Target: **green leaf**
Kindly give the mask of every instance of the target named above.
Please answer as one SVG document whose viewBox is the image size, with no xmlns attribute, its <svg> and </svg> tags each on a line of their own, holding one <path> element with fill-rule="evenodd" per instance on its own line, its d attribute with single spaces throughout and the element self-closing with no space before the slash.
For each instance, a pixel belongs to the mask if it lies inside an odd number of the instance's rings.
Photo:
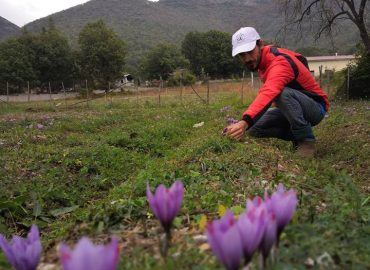
<svg viewBox="0 0 370 270">
<path fill-rule="evenodd" d="M 52 209 L 49 213 L 53 216 L 56 217 L 67 214 L 68 213 L 72 212 L 78 208 L 79 207 L 77 204 L 76 206 L 61 208 L 53 210 Z"/>
</svg>

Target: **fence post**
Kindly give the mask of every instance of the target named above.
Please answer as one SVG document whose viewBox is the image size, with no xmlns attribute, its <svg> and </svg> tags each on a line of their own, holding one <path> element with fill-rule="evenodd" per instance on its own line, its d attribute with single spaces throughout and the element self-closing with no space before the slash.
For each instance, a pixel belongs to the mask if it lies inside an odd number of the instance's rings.
<svg viewBox="0 0 370 270">
<path fill-rule="evenodd" d="M 210 98 L 210 80 L 208 76 L 208 72 L 206 76 L 207 82 L 207 104 L 209 104 Z"/>
<path fill-rule="evenodd" d="M 105 90 L 105 102 L 107 105 L 107 97 L 110 86 L 110 82 L 108 82 L 108 89 Z"/>
<path fill-rule="evenodd" d="M 64 100 L 65 106 L 67 106 L 66 97 L 66 92 L 63 81 L 62 82 L 62 87 L 64 95 Z"/>
<path fill-rule="evenodd" d="M 244 95 L 244 83 L 245 71 L 243 70 L 242 78 L 241 93 L 241 102 L 243 105 Z"/>
<path fill-rule="evenodd" d="M 182 105 L 183 102 L 183 87 L 184 89 L 183 80 L 183 71 L 181 71 L 181 75 L 180 86 L 181 90 L 180 91 L 180 101 Z"/>
<path fill-rule="evenodd" d="M 49 86 L 49 100 L 51 103 L 52 99 L 52 95 L 51 88 L 50 80 L 48 84 Z"/>
<path fill-rule="evenodd" d="M 254 75 L 252 71 L 251 73 L 251 85 L 253 91 L 254 89 Z"/>
<path fill-rule="evenodd" d="M 28 95 L 28 102 L 30 102 L 30 88 L 29 81 L 27 81 Z"/>
<path fill-rule="evenodd" d="M 163 82 L 162 77 L 161 75 L 160 77 L 160 82 L 158 90 L 158 98 L 159 106 L 161 106 L 161 90 Z"/>
<path fill-rule="evenodd" d="M 140 78 L 138 78 L 136 85 L 136 102 L 138 105 L 139 101 L 139 90 Z"/>
<path fill-rule="evenodd" d="M 9 85 L 7 81 L 6 93 L 7 91 L 7 103 L 9 103 Z"/>
<path fill-rule="evenodd" d="M 86 102 L 88 109 L 89 107 L 89 97 L 88 82 L 86 78 L 85 82 L 86 88 L 86 92 L 87 102 Z"/>
<path fill-rule="evenodd" d="M 349 93 L 350 83 L 350 69 L 348 66 L 347 71 L 347 99 L 348 101 L 350 97 Z"/>
<path fill-rule="evenodd" d="M 321 88 L 322 86 L 322 70 L 323 66 L 321 64 L 319 67 L 319 84 Z"/>
<path fill-rule="evenodd" d="M 113 103 L 113 95 L 111 92 L 110 97 L 110 105 L 114 104 Z M 111 85 L 110 87 L 110 83 L 109 81 L 108 88 L 108 93 L 110 93 Z"/>
</svg>

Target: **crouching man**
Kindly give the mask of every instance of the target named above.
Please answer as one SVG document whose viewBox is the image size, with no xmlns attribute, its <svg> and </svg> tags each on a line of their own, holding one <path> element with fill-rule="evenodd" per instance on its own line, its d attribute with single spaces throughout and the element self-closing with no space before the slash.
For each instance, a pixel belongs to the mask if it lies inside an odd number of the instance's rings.
<svg viewBox="0 0 370 270">
<path fill-rule="evenodd" d="M 246 132 L 255 137 L 273 137 L 293 142 L 299 156 L 306 157 L 313 157 L 315 152 L 315 137 L 311 128 L 321 122 L 329 106 L 328 97 L 310 73 L 306 59 L 301 55 L 293 51 L 264 44 L 256 30 L 251 27 L 245 27 L 238 30 L 232 37 L 232 56 L 238 56 L 249 71 L 258 71 L 263 84 L 256 98 L 244 113 L 241 121 L 227 127 L 227 135 L 237 140 L 242 139 Z M 275 108 L 269 108 L 273 102 Z"/>
</svg>

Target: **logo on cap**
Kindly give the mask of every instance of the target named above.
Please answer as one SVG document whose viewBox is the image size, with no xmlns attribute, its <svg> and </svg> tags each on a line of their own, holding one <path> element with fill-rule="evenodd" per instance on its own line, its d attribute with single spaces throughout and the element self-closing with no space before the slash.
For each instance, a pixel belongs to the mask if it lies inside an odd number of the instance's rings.
<svg viewBox="0 0 370 270">
<path fill-rule="evenodd" d="M 241 42 L 244 38 L 244 34 L 242 33 L 240 33 L 236 38 L 237 42 Z"/>
</svg>

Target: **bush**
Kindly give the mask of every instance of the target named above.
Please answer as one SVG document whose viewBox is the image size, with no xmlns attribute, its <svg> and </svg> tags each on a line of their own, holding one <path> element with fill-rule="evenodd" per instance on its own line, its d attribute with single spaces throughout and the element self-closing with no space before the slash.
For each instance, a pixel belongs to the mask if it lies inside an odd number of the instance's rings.
<svg viewBox="0 0 370 270">
<path fill-rule="evenodd" d="M 182 85 L 191 85 L 195 83 L 196 79 L 195 75 L 193 75 L 190 71 L 186 70 L 175 70 L 170 76 L 168 80 L 168 86 L 180 86 L 182 80 Z"/>
<path fill-rule="evenodd" d="M 337 89 L 336 97 L 340 98 L 359 99 L 357 98 L 370 99 L 370 57 L 365 50 L 360 48 L 357 59 L 353 64 L 349 65 L 350 73 L 349 91 L 347 94 L 347 84 L 348 68 L 347 68 L 335 73 L 333 77 L 333 83 Z"/>
<path fill-rule="evenodd" d="M 350 74 L 350 85 L 349 98 L 362 98 L 369 99 L 370 97 L 370 57 L 367 53 L 363 53 L 361 57 L 357 60 L 356 64 L 352 70 Z"/>
</svg>

